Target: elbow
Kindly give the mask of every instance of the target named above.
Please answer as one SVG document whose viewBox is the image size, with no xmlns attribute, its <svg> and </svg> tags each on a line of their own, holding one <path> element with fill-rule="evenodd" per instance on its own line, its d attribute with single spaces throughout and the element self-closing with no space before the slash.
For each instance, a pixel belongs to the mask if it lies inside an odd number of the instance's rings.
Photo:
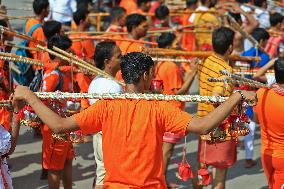
<svg viewBox="0 0 284 189">
<path fill-rule="evenodd" d="M 51 127 L 48 127 L 56 134 L 61 134 L 65 132 L 64 128 L 63 130 L 64 126 L 64 125 L 62 121 L 59 122 Z"/>
</svg>

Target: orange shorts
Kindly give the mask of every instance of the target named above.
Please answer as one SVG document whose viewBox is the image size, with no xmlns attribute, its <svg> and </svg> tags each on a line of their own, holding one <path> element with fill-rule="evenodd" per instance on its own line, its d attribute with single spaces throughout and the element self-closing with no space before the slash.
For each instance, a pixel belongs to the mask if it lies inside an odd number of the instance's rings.
<svg viewBox="0 0 284 189">
<path fill-rule="evenodd" d="M 271 155 L 262 154 L 262 156 L 261 158 L 263 167 L 268 183 L 269 189 L 284 189 L 284 158 L 278 158 L 270 156 Z"/>
<path fill-rule="evenodd" d="M 43 136 L 43 161 L 42 161 L 44 170 L 45 169 L 56 170 L 62 170 L 64 169 L 65 161 L 67 160 L 71 160 L 73 159 L 75 155 L 72 143 L 63 141 L 55 140 L 53 139 L 51 135 L 51 131 L 46 130 L 42 130 Z M 45 126 L 43 127 L 46 129 Z"/>
</svg>

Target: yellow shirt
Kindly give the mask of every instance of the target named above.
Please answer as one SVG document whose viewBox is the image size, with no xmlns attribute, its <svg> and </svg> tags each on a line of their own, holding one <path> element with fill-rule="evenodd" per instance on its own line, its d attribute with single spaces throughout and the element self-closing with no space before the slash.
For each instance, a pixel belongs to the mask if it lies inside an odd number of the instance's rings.
<svg viewBox="0 0 284 189">
<path fill-rule="evenodd" d="M 197 46 L 198 50 L 203 44 L 207 44 L 212 45 L 212 33 L 201 32 L 211 30 L 215 28 L 220 25 L 218 18 L 213 14 L 211 13 L 196 13 L 196 15 L 194 19 L 194 25 L 197 26 L 206 26 L 206 27 L 195 30 L 197 31 L 201 31 L 196 33 L 195 34 Z M 211 8 L 213 9 L 209 9 L 209 11 L 214 11 L 215 9 Z"/>
<path fill-rule="evenodd" d="M 218 82 L 210 82 L 209 83 L 208 78 L 219 78 L 219 79 L 228 77 L 221 74 L 220 73 L 221 70 L 228 70 L 231 74 L 233 70 L 226 61 L 216 55 L 213 55 L 209 57 L 199 66 L 199 87 L 200 95 L 205 96 L 211 96 L 214 94 L 212 93 L 217 93 L 223 96 L 230 96 L 234 90 L 234 86 L 230 83 Z M 200 116 L 204 116 L 215 109 L 214 105 L 212 104 L 200 103 L 198 105 L 198 110 L 197 115 Z"/>
</svg>

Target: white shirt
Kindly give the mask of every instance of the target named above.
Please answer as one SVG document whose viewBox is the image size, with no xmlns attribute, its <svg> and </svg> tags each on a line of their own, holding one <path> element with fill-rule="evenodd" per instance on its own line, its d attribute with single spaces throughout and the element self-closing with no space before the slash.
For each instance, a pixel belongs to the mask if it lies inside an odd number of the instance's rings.
<svg viewBox="0 0 284 189">
<path fill-rule="evenodd" d="M 266 74 L 265 77 L 266 75 L 267 82 L 267 86 L 270 87 L 275 83 L 276 83 L 275 75 L 273 74 Z"/>
<path fill-rule="evenodd" d="M 93 79 L 88 89 L 88 93 L 96 93 L 100 94 L 107 93 L 122 93 L 123 91 L 122 87 L 116 82 L 112 80 L 105 78 L 101 76 L 97 76 L 97 77 Z M 89 101 L 90 105 L 94 104 L 97 100 L 98 99 L 89 99 Z"/>
<path fill-rule="evenodd" d="M 50 10 L 49 20 L 50 19 L 55 20 L 62 23 L 67 22 L 71 22 L 73 19 L 73 13 L 76 12 L 77 8 L 77 4 L 76 0 L 49 0 Z"/>
<path fill-rule="evenodd" d="M 0 127 L 0 164 L 0 169 L 1 167 L 0 174 L 0 189 L 6 188 L 4 187 L 4 183 L 2 177 L 2 175 L 5 179 L 5 181 L 8 185 L 8 188 L 11 189 L 13 189 L 11 176 L 9 171 L 8 166 L 6 159 L 7 158 L 1 158 L 1 156 L 7 154 L 9 151 L 11 147 L 11 136 L 9 132 L 5 130 L 3 126 L 1 124 Z"/>
<path fill-rule="evenodd" d="M 194 11 L 207 11 L 210 9 L 208 7 L 204 6 L 200 5 L 202 6 L 200 6 Z M 196 17 L 196 13 L 194 13 L 190 16 L 189 21 L 189 22 L 194 23 L 195 17 Z"/>
</svg>

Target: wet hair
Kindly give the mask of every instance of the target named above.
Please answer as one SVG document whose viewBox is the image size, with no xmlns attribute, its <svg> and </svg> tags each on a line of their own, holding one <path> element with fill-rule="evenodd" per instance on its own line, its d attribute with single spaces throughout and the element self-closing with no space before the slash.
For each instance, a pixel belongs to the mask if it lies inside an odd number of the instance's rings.
<svg viewBox="0 0 284 189">
<path fill-rule="evenodd" d="M 137 6 L 140 7 L 143 3 L 147 3 L 151 1 L 152 0 L 137 0 L 136 3 L 137 1 Z"/>
<path fill-rule="evenodd" d="M 195 4 L 197 4 L 197 0 L 186 0 L 186 6 L 189 7 Z"/>
<path fill-rule="evenodd" d="M 126 13 L 126 11 L 123 7 L 115 6 L 117 7 L 113 7 L 110 12 L 110 19 L 112 23 L 115 19 L 116 19 L 120 17 L 122 15 Z"/>
<path fill-rule="evenodd" d="M 48 49 L 49 49 L 53 50 L 52 49 L 54 46 L 60 49 L 65 51 L 65 50 L 69 49 L 72 45 L 72 41 L 67 37 L 69 36 L 63 35 L 56 35 L 48 39 Z M 50 54 L 49 55 L 52 60 L 55 58 L 56 57 Z"/>
<path fill-rule="evenodd" d="M 282 23 L 282 22 L 284 18 L 284 16 L 279 13 L 275 13 L 271 14 L 269 19 L 270 21 L 271 26 L 275 26 L 280 23 Z"/>
<path fill-rule="evenodd" d="M 42 13 L 43 10 L 48 8 L 49 6 L 49 1 L 47 0 L 34 0 L 33 3 L 33 7 L 34 13 L 38 15 Z"/>
<path fill-rule="evenodd" d="M 48 39 L 53 36 L 57 34 L 61 34 L 60 33 L 62 26 L 62 24 L 60 22 L 53 20 L 49 20 L 51 21 L 46 21 L 43 26 L 43 31 L 46 38 Z"/>
<path fill-rule="evenodd" d="M 131 14 L 127 16 L 126 19 L 126 24 L 127 30 L 129 33 L 132 32 L 133 28 L 138 26 L 142 23 L 148 20 L 146 18 L 144 15 L 138 14 Z"/>
<path fill-rule="evenodd" d="M 0 26 L 7 27 L 8 27 L 8 24 L 6 20 L 2 19 L 0 21 Z"/>
<path fill-rule="evenodd" d="M 113 51 L 116 46 L 116 43 L 114 41 L 110 41 L 111 40 L 107 41 L 103 41 L 97 44 L 95 49 L 94 56 L 94 60 L 97 68 L 101 69 L 102 71 L 105 67 L 105 60 L 108 59 L 108 60 L 112 58 L 113 54 Z"/>
<path fill-rule="evenodd" d="M 274 65 L 275 76 L 276 82 L 280 84 L 284 84 L 284 57 L 279 57 L 276 61 Z"/>
<path fill-rule="evenodd" d="M 80 23 L 81 21 L 85 21 L 89 12 L 87 8 L 82 6 L 79 6 L 81 7 L 77 9 L 77 10 L 73 15 L 73 19 L 75 23 L 77 26 L 81 24 Z"/>
<path fill-rule="evenodd" d="M 160 20 L 162 20 L 168 17 L 166 16 L 169 16 L 169 10 L 167 6 L 163 5 L 159 6 L 155 11 L 155 17 Z"/>
<path fill-rule="evenodd" d="M 227 51 L 229 49 L 230 45 L 233 45 L 233 43 L 235 32 L 231 29 L 227 27 L 221 27 L 219 28 L 214 30 L 213 32 L 212 39 L 212 43 L 214 51 L 219 54 L 224 55 Z"/>
<path fill-rule="evenodd" d="M 173 33 L 168 32 L 166 33 L 162 33 L 157 40 L 158 46 L 160 48 L 165 48 L 171 45 L 172 45 L 173 41 L 176 39 L 176 35 Z"/>
<path fill-rule="evenodd" d="M 268 40 L 270 36 L 269 35 L 269 34 L 265 29 L 261 28 L 255 28 L 252 32 L 251 34 L 253 38 L 259 42 L 261 41 L 259 40 Z"/>
<path fill-rule="evenodd" d="M 122 76 L 126 84 L 137 84 L 145 72 L 148 72 L 149 74 L 150 68 L 154 66 L 154 63 L 151 57 L 143 53 L 139 52 L 131 52 L 121 57 L 120 63 L 121 67 Z"/>
</svg>

